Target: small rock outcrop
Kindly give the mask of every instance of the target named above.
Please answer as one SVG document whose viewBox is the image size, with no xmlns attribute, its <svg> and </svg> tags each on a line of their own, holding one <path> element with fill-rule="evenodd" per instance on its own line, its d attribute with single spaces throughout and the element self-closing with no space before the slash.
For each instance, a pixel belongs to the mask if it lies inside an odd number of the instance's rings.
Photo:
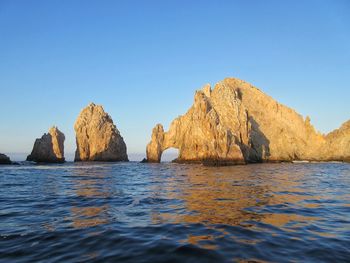
<svg viewBox="0 0 350 263">
<path fill-rule="evenodd" d="M 128 161 L 127 148 L 122 136 L 114 124 L 112 119 L 104 110 L 102 106 L 92 103 L 82 110 L 75 123 L 74 127 L 76 134 L 76 141 L 77 147 L 75 155 L 75 161 Z"/>
<path fill-rule="evenodd" d="M 40 162 L 47 163 L 61 163 L 65 162 L 64 153 L 64 147 L 65 135 L 55 126 L 50 129 L 48 133 L 43 135 L 40 139 L 36 139 L 33 149 L 30 155 L 28 155 L 27 160 L 28 161 Z"/>
<path fill-rule="evenodd" d="M 276 162 L 300 160 L 318 161 L 349 160 L 350 154 L 350 122 L 345 123 L 340 129 L 325 136 L 316 131 L 310 122 L 310 117 L 304 118 L 293 110 L 279 103 L 250 84 L 241 80 L 233 78 L 228 78 L 216 84 L 213 90 L 206 84 L 202 90 L 196 91 L 193 105 L 186 114 L 177 118 L 171 123 L 169 131 L 165 132 L 161 124 L 157 124 L 152 133 L 151 142 L 146 146 L 147 162 L 160 162 L 163 151 L 171 147 L 179 149 L 179 157 L 174 161 L 181 162 L 197 162 L 217 165 L 236 164 L 260 162 Z"/>
<path fill-rule="evenodd" d="M 12 162 L 8 156 L 4 154 L 1 154 L 0 152 L 0 165 L 7 164 L 12 164 Z"/>
</svg>

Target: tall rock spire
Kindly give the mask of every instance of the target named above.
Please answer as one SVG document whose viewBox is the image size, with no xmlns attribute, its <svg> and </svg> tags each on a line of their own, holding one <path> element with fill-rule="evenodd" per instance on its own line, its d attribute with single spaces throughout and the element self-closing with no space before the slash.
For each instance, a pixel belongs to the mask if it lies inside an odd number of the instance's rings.
<svg viewBox="0 0 350 263">
<path fill-rule="evenodd" d="M 81 111 L 75 123 L 74 127 L 76 134 L 76 141 L 77 147 L 75 155 L 75 161 L 128 161 L 127 150 L 126 145 L 116 126 L 114 124 L 112 119 L 104 110 L 102 106 L 91 103 Z"/>
</svg>

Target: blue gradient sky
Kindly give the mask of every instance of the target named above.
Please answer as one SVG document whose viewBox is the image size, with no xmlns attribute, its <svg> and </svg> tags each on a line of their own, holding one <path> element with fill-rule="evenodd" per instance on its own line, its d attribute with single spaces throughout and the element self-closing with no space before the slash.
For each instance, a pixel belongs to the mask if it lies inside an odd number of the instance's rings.
<svg viewBox="0 0 350 263">
<path fill-rule="evenodd" d="M 35 1 L 0 0 L 0 152 L 9 153 L 19 152 L 30 153 L 35 138 L 40 136 L 55 124 L 66 134 L 66 153 L 71 153 L 75 151 L 74 122 L 81 109 L 90 102 L 104 105 L 105 110 L 112 116 L 127 144 L 129 153 L 143 153 L 154 125 L 160 121 L 167 129 L 172 119 L 185 112 L 192 103 L 194 91 L 206 83 L 213 83 L 230 76 L 241 78 L 255 85 L 279 101 L 295 109 L 303 115 L 310 115 L 313 124 L 322 132 L 328 132 L 350 118 L 350 1 L 345 0 L 271 1 L 151 1 L 74 1 L 69 0 Z"/>
</svg>

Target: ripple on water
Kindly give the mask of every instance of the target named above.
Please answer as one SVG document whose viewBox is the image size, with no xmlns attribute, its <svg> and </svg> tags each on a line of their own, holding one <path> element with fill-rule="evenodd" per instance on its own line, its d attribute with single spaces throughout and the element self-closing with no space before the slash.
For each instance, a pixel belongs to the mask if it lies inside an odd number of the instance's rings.
<svg viewBox="0 0 350 263">
<path fill-rule="evenodd" d="M 78 261 L 129 262 L 230 262 L 234 261 L 283 262 L 289 261 L 310 262 L 348 262 L 350 255 L 350 164 L 271 164 L 225 167 L 205 167 L 198 165 L 156 164 L 131 163 L 70 163 L 55 165 L 25 165 L 0 167 L 0 261 L 9 262 L 41 261 L 46 262 Z"/>
</svg>

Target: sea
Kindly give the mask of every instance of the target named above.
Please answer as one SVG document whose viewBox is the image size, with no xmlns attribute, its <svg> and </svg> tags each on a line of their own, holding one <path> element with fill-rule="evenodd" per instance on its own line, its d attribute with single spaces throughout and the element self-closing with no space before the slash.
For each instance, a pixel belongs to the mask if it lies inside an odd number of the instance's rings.
<svg viewBox="0 0 350 263">
<path fill-rule="evenodd" d="M 350 262 L 350 164 L 340 163 L 305 163 L 257 164 L 222 167 L 212 167 L 165 162 L 158 164 L 148 164 L 136 162 L 112 163 L 68 163 L 44 165 L 23 162 L 13 166 L 0 166 L 0 262 L 203 262 Z"/>
</svg>

